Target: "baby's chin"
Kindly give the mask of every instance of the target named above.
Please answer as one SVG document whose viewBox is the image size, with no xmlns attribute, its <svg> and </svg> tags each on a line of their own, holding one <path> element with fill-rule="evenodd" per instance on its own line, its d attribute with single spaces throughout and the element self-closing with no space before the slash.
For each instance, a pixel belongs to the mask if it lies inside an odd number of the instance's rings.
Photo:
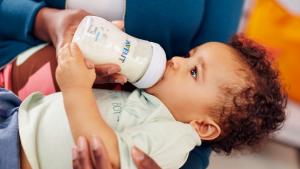
<svg viewBox="0 0 300 169">
<path fill-rule="evenodd" d="M 163 83 L 166 83 L 167 71 L 167 67 L 163 75 L 156 84 L 155 84 L 149 88 L 145 89 L 146 92 L 151 94 L 156 95 L 153 93 L 157 93 L 155 92 L 160 90 L 161 87 L 162 89 Z"/>
<path fill-rule="evenodd" d="M 166 85 L 165 77 L 163 76 L 157 83 L 149 88 L 145 89 L 146 92 L 155 96 L 162 90 L 163 90 L 165 85 Z"/>
</svg>

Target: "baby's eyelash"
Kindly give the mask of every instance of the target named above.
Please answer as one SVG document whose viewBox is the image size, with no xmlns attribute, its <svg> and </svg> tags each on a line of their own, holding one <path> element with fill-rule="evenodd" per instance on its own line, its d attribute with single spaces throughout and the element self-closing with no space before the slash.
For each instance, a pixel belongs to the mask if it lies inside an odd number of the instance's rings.
<svg viewBox="0 0 300 169">
<path fill-rule="evenodd" d="M 191 74 L 193 78 L 197 79 L 198 75 L 198 70 L 196 65 L 191 71 Z"/>
<path fill-rule="evenodd" d="M 183 57 L 185 58 L 189 58 L 190 56 L 190 54 L 188 53 Z"/>
</svg>

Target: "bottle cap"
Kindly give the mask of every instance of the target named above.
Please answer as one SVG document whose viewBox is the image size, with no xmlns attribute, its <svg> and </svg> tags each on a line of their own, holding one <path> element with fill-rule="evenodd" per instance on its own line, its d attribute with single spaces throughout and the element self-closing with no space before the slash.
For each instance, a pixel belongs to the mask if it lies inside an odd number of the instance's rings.
<svg viewBox="0 0 300 169">
<path fill-rule="evenodd" d="M 136 82 L 132 84 L 138 88 L 148 88 L 152 86 L 158 82 L 160 80 L 164 73 L 166 66 L 166 54 L 162 47 L 158 44 L 156 43 L 150 42 L 152 46 L 153 50 L 151 59 L 147 69 L 143 76 Z"/>
</svg>

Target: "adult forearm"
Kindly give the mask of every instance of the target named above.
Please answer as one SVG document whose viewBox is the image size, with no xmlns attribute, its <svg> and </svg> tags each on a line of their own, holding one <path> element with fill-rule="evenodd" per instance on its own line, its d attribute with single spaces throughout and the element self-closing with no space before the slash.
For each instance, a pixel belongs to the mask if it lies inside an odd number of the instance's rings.
<svg viewBox="0 0 300 169">
<path fill-rule="evenodd" d="M 104 144 L 106 148 L 110 150 L 109 153 L 110 160 L 114 168 L 119 168 L 119 153 L 117 141 L 117 137 L 113 130 L 107 125 L 101 116 L 98 109 L 95 98 L 93 94 L 91 89 L 87 90 L 83 89 L 80 91 L 64 91 L 63 94 L 65 107 L 68 117 L 73 135 L 75 139 L 80 136 L 84 136 L 91 140 L 93 135 L 95 135 L 102 139 Z"/>
<path fill-rule="evenodd" d="M 54 41 L 56 41 L 56 39 L 53 33 L 51 33 L 51 29 L 54 29 L 50 26 L 53 25 L 53 20 L 55 17 L 55 16 L 59 10 L 58 9 L 54 9 L 45 7 L 41 9 L 40 9 L 36 16 L 34 27 L 34 31 L 33 32 L 36 37 L 41 40 L 49 42 Z"/>
<path fill-rule="evenodd" d="M 17 40 L 28 43 L 29 44 L 33 44 L 37 43 L 37 41 L 34 37 L 32 31 L 33 26 L 36 15 L 39 10 L 45 6 L 46 6 L 46 3 L 42 1 L 24 0 L 0 0 L 0 38 L 3 39 Z"/>
<path fill-rule="evenodd" d="M 63 10 L 45 7 L 38 11 L 36 18 L 34 26 L 34 35 L 38 38 L 44 41 L 52 42 L 55 47 L 57 48 L 61 48 L 64 44 L 72 42 L 71 41 L 74 33 L 77 27 L 83 18 L 90 14 L 83 10 L 69 9 L 63 9 Z"/>
</svg>

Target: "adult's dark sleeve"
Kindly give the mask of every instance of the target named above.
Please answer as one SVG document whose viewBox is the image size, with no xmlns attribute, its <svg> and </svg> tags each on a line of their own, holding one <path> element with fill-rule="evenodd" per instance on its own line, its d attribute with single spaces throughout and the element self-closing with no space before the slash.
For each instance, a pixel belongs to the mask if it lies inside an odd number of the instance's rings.
<svg viewBox="0 0 300 169">
<path fill-rule="evenodd" d="M 205 8 L 203 19 L 200 27 L 199 28 L 197 33 L 194 38 L 192 47 L 194 47 L 209 41 L 214 41 L 226 43 L 237 31 L 243 7 L 244 0 L 206 0 L 204 10 Z"/>
<path fill-rule="evenodd" d="M 32 36 L 33 26 L 35 21 L 35 17 L 37 13 L 41 8 L 46 6 L 46 3 L 44 1 L 26 0 L 0 0 L 1 1 L 0 12 L 0 38 L 2 39 L 11 40 L 15 40 L 28 43 L 30 44 L 33 43 L 37 43 L 37 40 Z"/>
<path fill-rule="evenodd" d="M 33 32 L 34 25 L 36 16 L 39 10 L 44 7 L 60 8 L 64 8 L 65 4 L 65 0 L 0 0 L 0 69 L 2 69 L 6 64 L 10 62 L 20 53 L 31 47 L 42 43 L 41 41 L 34 37 Z"/>
<path fill-rule="evenodd" d="M 33 35 L 33 29 L 37 12 L 42 8 L 46 6 L 57 8 L 63 8 L 66 0 L 0 0 L 0 39 L 5 40 L 14 40 L 24 42 L 31 45 L 35 45 L 40 43 Z"/>
<path fill-rule="evenodd" d="M 193 150 L 190 153 L 187 162 L 179 169 L 206 169 L 208 167 L 210 154 L 211 154 L 211 147 L 208 145 L 204 144 L 202 145 L 197 147 Z"/>
<path fill-rule="evenodd" d="M 166 51 L 168 59 L 172 58 L 174 56 L 183 56 L 191 49 L 206 42 L 213 41 L 226 42 L 237 30 L 244 0 L 186 0 L 182 1 L 158 0 L 126 0 L 125 25 L 125 31 L 134 36 L 151 41 L 159 43 Z"/>
</svg>

